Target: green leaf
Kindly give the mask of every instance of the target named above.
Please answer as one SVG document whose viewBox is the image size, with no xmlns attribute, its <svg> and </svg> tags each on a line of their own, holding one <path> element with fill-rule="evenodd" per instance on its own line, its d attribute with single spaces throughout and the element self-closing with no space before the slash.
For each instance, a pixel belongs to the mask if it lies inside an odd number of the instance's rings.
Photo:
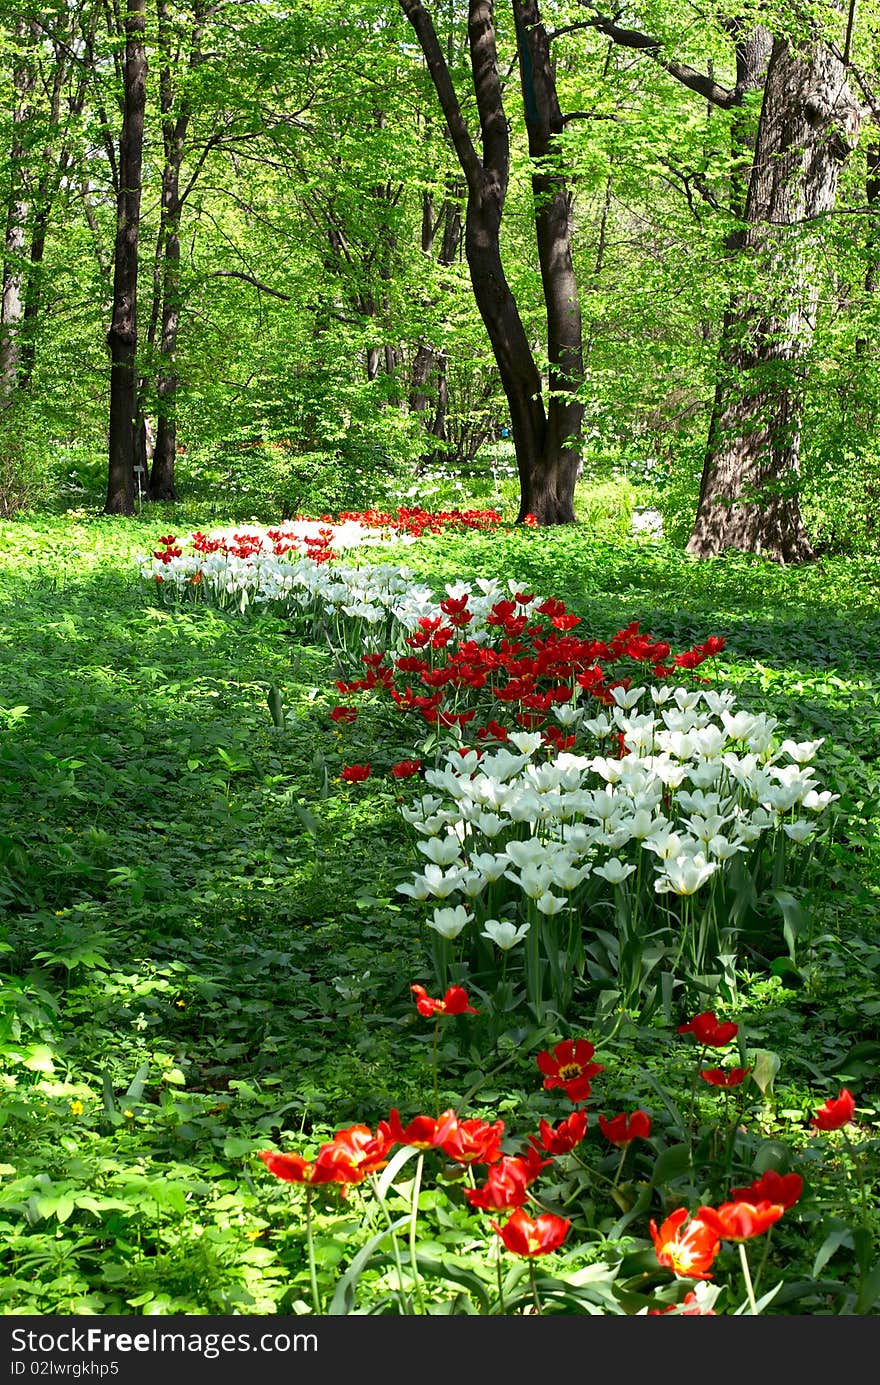
<svg viewBox="0 0 880 1385">
<path fill-rule="evenodd" d="M 796 940 L 805 922 L 805 916 L 800 903 L 791 892 L 777 888 L 770 891 L 770 895 L 783 917 L 783 935 L 789 950 L 789 955 L 792 963 L 796 963 Z"/>
<path fill-rule="evenodd" d="M 356 1255 L 348 1269 L 338 1282 L 331 1302 L 327 1310 L 328 1314 L 337 1316 L 350 1314 L 355 1306 L 356 1288 L 361 1275 L 376 1251 L 386 1239 L 408 1224 L 410 1216 L 406 1215 L 392 1222 L 390 1226 L 373 1236 Z"/>
<path fill-rule="evenodd" d="M 661 1152 L 655 1162 L 651 1180 L 653 1187 L 681 1176 L 689 1170 L 691 1161 L 691 1153 L 690 1144 L 680 1143 L 669 1147 Z"/>
<path fill-rule="evenodd" d="M 139 1101 L 142 1097 L 147 1078 L 149 1076 L 150 1066 L 149 1062 L 144 1062 L 139 1068 L 126 1092 L 126 1099 L 135 1102 Z"/>
<path fill-rule="evenodd" d="M 758 1087 L 765 1101 L 769 1099 L 772 1092 L 775 1079 L 781 1065 L 781 1061 L 778 1055 L 772 1051 L 760 1049 L 753 1052 L 751 1078 Z"/>
<path fill-rule="evenodd" d="M 820 1271 L 841 1246 L 852 1249 L 853 1245 L 851 1229 L 841 1222 L 835 1222 L 832 1226 L 815 1257 L 811 1273 L 813 1278 L 817 1277 Z"/>
</svg>

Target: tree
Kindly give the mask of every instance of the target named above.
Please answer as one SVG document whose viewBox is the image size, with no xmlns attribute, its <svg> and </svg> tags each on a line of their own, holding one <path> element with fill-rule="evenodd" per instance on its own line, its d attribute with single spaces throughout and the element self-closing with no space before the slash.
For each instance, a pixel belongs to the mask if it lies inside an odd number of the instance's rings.
<svg viewBox="0 0 880 1385">
<path fill-rule="evenodd" d="M 147 66 L 145 46 L 146 0 L 127 0 L 125 27 L 125 53 L 123 73 L 123 117 L 119 140 L 118 177 L 112 320 L 106 337 L 111 359 L 109 423 L 109 466 L 105 514 L 134 514 L 135 504 L 135 420 L 137 412 L 137 292 L 140 214 Z"/>
<path fill-rule="evenodd" d="M 491 0 L 469 0 L 467 29 L 471 72 L 479 120 L 482 157 L 476 152 L 433 21 L 420 0 L 401 0 L 401 6 L 419 41 L 467 187 L 465 249 L 475 299 L 493 350 L 509 410 L 520 485 L 519 521 L 532 513 L 542 525 L 574 522 L 573 496 L 577 475 L 583 403 L 578 394 L 583 378 L 580 308 L 571 252 L 571 199 L 557 145 L 563 128 L 549 43 L 536 0 L 513 0 L 512 10 L 532 176 L 536 241 L 546 311 L 548 378 L 545 385 L 502 263 L 500 237 L 511 168 L 511 147 L 502 85 L 499 75 L 495 19 Z"/>
<path fill-rule="evenodd" d="M 731 245 L 738 251 L 740 285 L 732 293 L 721 330 L 714 404 L 708 436 L 698 508 L 688 551 L 704 558 L 731 548 L 763 554 L 782 562 L 801 562 L 813 555 L 799 506 L 799 483 L 805 371 L 814 333 L 820 278 L 816 261 L 824 221 L 834 208 L 840 170 L 859 137 L 860 107 L 848 86 L 842 55 L 814 20 L 796 33 L 774 33 L 763 82 L 763 99 L 738 232 Z M 737 83 L 732 89 L 670 56 L 661 40 L 623 27 L 599 14 L 590 23 L 619 44 L 649 54 L 672 77 L 720 108 L 736 110 L 753 87 L 762 62 L 747 64 L 738 50 Z M 743 25 L 733 20 L 725 25 L 735 42 L 741 38 Z"/>
<path fill-rule="evenodd" d="M 161 57 L 159 81 L 163 152 L 160 224 L 157 247 L 157 261 L 161 259 L 161 269 L 158 273 L 151 332 L 155 333 L 155 321 L 159 318 L 159 364 L 157 382 L 157 426 L 148 486 L 150 500 L 173 500 L 177 498 L 175 467 L 177 444 L 177 396 L 179 384 L 176 356 L 181 317 L 180 252 L 180 226 L 183 203 L 180 182 L 191 112 L 186 94 L 175 91 L 171 49 L 171 15 L 168 0 L 157 0 L 158 40 Z M 188 63 L 191 71 L 199 65 L 203 5 L 196 0 L 190 34 Z"/>
</svg>

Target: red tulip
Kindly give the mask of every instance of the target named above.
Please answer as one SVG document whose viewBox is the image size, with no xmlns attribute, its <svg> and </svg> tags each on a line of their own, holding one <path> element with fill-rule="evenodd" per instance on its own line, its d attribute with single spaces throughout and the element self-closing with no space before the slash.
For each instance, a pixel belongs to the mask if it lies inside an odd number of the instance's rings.
<svg viewBox="0 0 880 1385">
<path fill-rule="evenodd" d="M 555 1128 L 542 1118 L 539 1124 L 539 1136 L 529 1136 L 529 1141 L 536 1150 L 543 1150 L 553 1155 L 561 1155 L 569 1152 L 579 1144 L 585 1135 L 587 1124 L 587 1115 L 585 1111 L 574 1111 L 568 1118 L 560 1122 Z"/>
<path fill-rule="evenodd" d="M 747 1187 L 734 1187 L 730 1189 L 730 1196 L 733 1201 L 756 1204 L 766 1201 L 781 1206 L 787 1210 L 797 1202 L 803 1190 L 803 1178 L 796 1172 L 780 1175 L 776 1170 L 768 1169 L 760 1178 Z"/>
<path fill-rule="evenodd" d="M 344 767 L 341 772 L 341 777 L 344 782 L 362 782 L 369 778 L 371 773 L 371 763 L 364 763 Z"/>
<path fill-rule="evenodd" d="M 376 1132 L 392 1142 L 423 1149 L 435 1148 L 453 1131 L 457 1124 L 457 1118 L 454 1110 L 449 1109 L 436 1118 L 425 1115 L 418 1115 L 404 1127 L 401 1123 L 398 1110 L 394 1108 L 390 1111 L 388 1121 L 380 1121 Z"/>
<path fill-rule="evenodd" d="M 855 1101 L 851 1092 L 843 1087 L 836 1099 L 830 1098 L 826 1101 L 823 1107 L 819 1108 L 810 1123 L 812 1128 L 822 1131 L 832 1131 L 843 1127 L 852 1120 L 855 1110 Z"/>
<path fill-rule="evenodd" d="M 419 773 L 421 766 L 421 761 L 417 759 L 406 759 L 398 762 L 390 767 L 390 774 L 396 778 L 400 779 L 409 778 Z"/>
<path fill-rule="evenodd" d="M 661 1265 L 670 1269 L 677 1275 L 690 1278 L 711 1279 L 709 1269 L 720 1248 L 720 1239 L 717 1232 L 699 1217 L 692 1218 L 685 1227 L 689 1214 L 687 1208 L 680 1208 L 667 1217 L 658 1230 L 655 1221 L 650 1220 L 650 1230 L 657 1258 Z"/>
<path fill-rule="evenodd" d="M 624 1111 L 609 1120 L 603 1116 L 599 1116 L 599 1124 L 603 1134 L 611 1143 L 620 1148 L 627 1148 L 632 1141 L 637 1138 L 647 1139 L 651 1130 L 651 1119 L 645 1111 L 637 1110 L 628 1116 Z"/>
<path fill-rule="evenodd" d="M 482 1163 L 493 1164 L 502 1157 L 500 1145 L 504 1134 L 504 1120 L 499 1120 L 491 1124 L 478 1119 L 468 1119 L 463 1121 L 457 1121 L 455 1126 L 439 1144 L 448 1157 L 460 1163 Z"/>
<path fill-rule="evenodd" d="M 466 1013 L 479 1014 L 480 1012 L 470 1005 L 468 994 L 463 988 L 456 986 L 449 987 L 442 999 L 436 999 L 429 996 L 423 986 L 414 983 L 410 988 L 416 997 L 416 1007 L 422 1016 L 445 1015 L 454 1016 Z"/>
<path fill-rule="evenodd" d="M 696 1215 L 723 1240 L 741 1242 L 764 1233 L 783 1215 L 785 1208 L 781 1205 L 763 1201 L 758 1203 L 736 1201 L 723 1204 L 718 1208 L 702 1207 Z"/>
<path fill-rule="evenodd" d="M 738 1032 L 738 1025 L 731 1022 L 719 1023 L 713 1011 L 706 1011 L 699 1014 L 685 1024 L 678 1027 L 677 1032 L 683 1034 L 692 1033 L 700 1044 L 711 1046 L 724 1046 L 734 1038 Z"/>
<path fill-rule="evenodd" d="M 709 1084 L 726 1089 L 730 1089 L 741 1084 L 752 1069 L 745 1067 L 735 1067 L 730 1069 L 714 1068 L 700 1071 L 700 1077 Z"/>
<path fill-rule="evenodd" d="M 533 1220 L 519 1207 L 501 1227 L 494 1222 L 490 1223 L 507 1249 L 516 1254 L 526 1256 L 536 1256 L 554 1251 L 563 1243 L 570 1226 L 570 1220 L 546 1212 Z"/>
<path fill-rule="evenodd" d="M 552 1053 L 546 1050 L 539 1053 L 536 1061 L 541 1072 L 545 1075 L 543 1085 L 545 1089 L 560 1087 L 574 1104 L 587 1100 L 591 1092 L 590 1078 L 603 1071 L 605 1067 L 590 1062 L 596 1050 L 589 1041 L 582 1039 L 576 1041 L 569 1039 L 556 1044 Z"/>
</svg>

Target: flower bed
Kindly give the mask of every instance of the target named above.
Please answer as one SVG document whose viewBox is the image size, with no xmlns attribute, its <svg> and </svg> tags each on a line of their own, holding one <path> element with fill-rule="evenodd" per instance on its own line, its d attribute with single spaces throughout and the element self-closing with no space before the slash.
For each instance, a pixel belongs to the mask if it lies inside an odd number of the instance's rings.
<svg viewBox="0 0 880 1385">
<path fill-rule="evenodd" d="M 563 601 L 491 579 L 448 584 L 442 597 L 393 564 L 340 565 L 330 544 L 352 517 L 310 533 L 279 529 L 191 536 L 186 546 L 167 535 L 140 572 L 162 592 L 230 603 L 271 603 L 289 616 L 302 636 L 327 639 L 339 662 L 362 674 L 335 681 L 339 695 L 393 708 L 405 721 L 412 754 L 389 765 L 390 776 L 426 785 L 400 806 L 423 862 L 399 891 L 432 907 L 428 925 L 436 984 L 468 983 L 501 1021 L 524 1000 L 537 1020 L 566 1014 L 581 983 L 594 987 L 599 1013 L 621 1009 L 648 1015 L 672 990 L 735 997 L 740 926 L 757 905 L 778 912 L 780 929 L 791 927 L 798 903 L 785 887 L 786 858 L 812 839 L 820 816 L 837 796 L 819 788 L 811 762 L 822 741 L 797 742 L 779 733 L 775 718 L 738 709 L 732 692 L 714 687 L 697 670 L 724 650 L 724 638 L 715 636 L 677 653 L 633 622 L 605 640 L 591 637 Z M 373 775 L 372 760 L 343 765 L 341 782 L 361 784 Z M 330 712 L 341 733 L 358 718 L 358 706 L 341 702 Z"/>
</svg>

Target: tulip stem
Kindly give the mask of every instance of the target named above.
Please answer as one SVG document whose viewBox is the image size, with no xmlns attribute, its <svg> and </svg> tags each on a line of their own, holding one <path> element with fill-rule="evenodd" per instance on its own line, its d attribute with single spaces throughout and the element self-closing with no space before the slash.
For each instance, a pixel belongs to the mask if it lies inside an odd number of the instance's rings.
<svg viewBox="0 0 880 1385">
<path fill-rule="evenodd" d="M 532 1291 L 532 1295 L 536 1314 L 541 1315 L 542 1311 L 537 1289 L 536 1274 L 534 1262 L 530 1262 L 529 1266 L 530 1282 Z"/>
<path fill-rule="evenodd" d="M 411 1304 L 404 1288 L 405 1281 L 398 1242 L 393 1227 L 393 1222 L 384 1198 L 380 1191 L 378 1183 L 374 1175 L 370 1175 L 369 1180 L 388 1227 L 392 1252 L 397 1272 L 402 1315 L 409 1315 L 412 1311 Z"/>
<path fill-rule="evenodd" d="M 629 1145 L 627 1143 L 622 1146 L 620 1157 L 612 1185 L 612 1188 L 616 1188 L 619 1182 L 627 1152 Z"/>
<path fill-rule="evenodd" d="M 761 1259 L 754 1277 L 754 1287 L 756 1292 L 760 1283 L 769 1255 L 773 1226 L 771 1225 L 767 1230 L 764 1239 L 764 1246 Z"/>
<path fill-rule="evenodd" d="M 432 1050 L 432 1060 L 433 1082 L 435 1108 L 436 1116 L 440 1116 L 439 1095 L 438 1068 L 438 1053 L 440 1022 L 438 1018 L 435 1022 Z"/>
<path fill-rule="evenodd" d="M 754 1290 L 749 1269 L 747 1256 L 744 1241 L 738 1242 L 740 1260 L 749 1303 L 752 1315 L 757 1315 L 758 1313 Z"/>
<path fill-rule="evenodd" d="M 310 1283 L 313 1308 L 316 1315 L 321 1315 L 322 1310 L 317 1280 L 314 1243 L 311 1209 L 312 1197 L 312 1187 L 306 1186 L 306 1221 L 307 1247 Z"/>
<path fill-rule="evenodd" d="M 504 1296 L 502 1265 L 501 1244 L 500 1240 L 496 1242 L 496 1269 L 498 1286 L 499 1306 L 499 1315 L 506 1315 L 506 1308 Z"/>
<path fill-rule="evenodd" d="M 862 1225 L 868 1227 L 868 1211 L 866 1195 L 866 1184 L 863 1161 L 859 1157 L 844 1127 L 842 1135 L 854 1167 L 859 1177 L 859 1194 Z"/>
<path fill-rule="evenodd" d="M 409 1248 L 413 1280 L 419 1310 L 422 1315 L 426 1315 L 426 1310 L 421 1281 L 417 1264 L 416 1239 L 420 1189 L 424 1162 L 424 1153 L 420 1152 L 417 1159 L 415 1172 L 413 1180 L 411 1215 L 409 1233 Z"/>
</svg>

